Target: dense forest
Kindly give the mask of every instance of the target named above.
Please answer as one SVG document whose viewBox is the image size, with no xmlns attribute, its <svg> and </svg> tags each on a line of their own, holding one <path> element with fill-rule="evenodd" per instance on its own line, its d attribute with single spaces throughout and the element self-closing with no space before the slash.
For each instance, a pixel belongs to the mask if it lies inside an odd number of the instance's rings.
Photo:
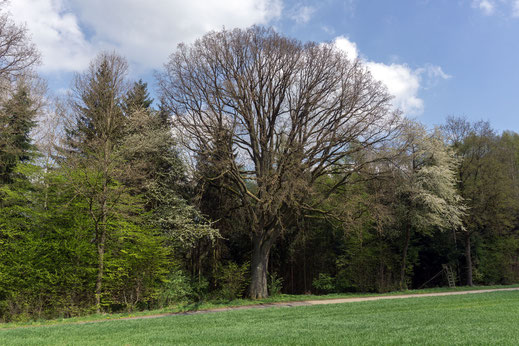
<svg viewBox="0 0 519 346">
<path fill-rule="evenodd" d="M 400 289 L 447 285 L 444 276 L 436 276 L 446 264 L 453 270 L 458 285 L 518 283 L 519 279 L 519 135 L 509 130 L 498 134 L 487 121 L 472 122 L 453 115 L 432 130 L 393 108 L 387 89 L 373 78 L 360 59 L 352 60 L 331 44 L 296 41 L 264 27 L 211 32 L 190 44 L 180 44 L 155 78 L 157 100 L 152 100 L 147 82 L 128 80 L 128 61 L 114 52 L 101 52 L 86 71 L 76 75 L 67 98 L 51 98 L 37 72 L 38 52 L 25 30 L 5 15 L 0 17 L 0 305 L 0 321 L 158 308 L 179 302 L 243 297 L 262 298 L 280 293 L 383 292 Z"/>
</svg>

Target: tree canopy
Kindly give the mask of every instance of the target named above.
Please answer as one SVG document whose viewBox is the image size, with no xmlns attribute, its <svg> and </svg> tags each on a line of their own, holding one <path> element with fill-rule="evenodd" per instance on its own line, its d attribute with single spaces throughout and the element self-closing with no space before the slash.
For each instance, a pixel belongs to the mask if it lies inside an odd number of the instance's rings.
<svg viewBox="0 0 519 346">
<path fill-rule="evenodd" d="M 330 43 L 301 42 L 264 27 L 212 31 L 192 43 L 179 45 L 157 76 L 155 93 L 144 80 L 131 80 L 126 59 L 114 52 L 100 52 L 85 71 L 77 74 L 68 96 L 55 100 L 45 93 L 33 68 L 39 58 L 23 27 L 15 26 L 5 14 L 0 23 L 0 77 L 3 89 L 0 95 L 0 321 L 76 316 L 94 312 L 118 312 L 162 308 L 186 302 L 223 301 L 247 296 L 256 299 L 283 293 L 381 292 L 447 284 L 439 273 L 447 266 L 456 283 L 506 284 L 519 282 L 519 135 L 510 131 L 499 133 L 486 121 L 472 123 L 463 118 L 449 117 L 444 125 L 431 129 L 400 114 L 385 86 L 375 80 L 361 60 L 353 59 Z"/>
</svg>

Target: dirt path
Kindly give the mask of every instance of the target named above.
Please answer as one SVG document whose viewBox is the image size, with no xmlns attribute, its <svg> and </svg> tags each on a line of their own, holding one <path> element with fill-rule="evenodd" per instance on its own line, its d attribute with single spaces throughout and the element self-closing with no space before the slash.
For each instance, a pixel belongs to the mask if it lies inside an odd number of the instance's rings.
<svg viewBox="0 0 519 346">
<path fill-rule="evenodd" d="M 258 304 L 233 307 L 227 307 L 193 311 L 160 314 L 144 316 L 127 317 L 118 319 L 116 320 L 128 320 L 143 319 L 158 318 L 177 315 L 189 315 L 211 313 L 226 311 L 256 309 L 262 309 L 274 307 L 288 307 L 305 306 L 320 305 L 335 304 L 359 302 L 389 299 L 396 299 L 415 298 L 441 296 L 472 294 L 496 292 L 503 291 L 519 291 L 519 287 L 513 287 L 515 288 L 492 289 L 460 291 L 432 293 L 393 295 L 381 296 L 361 297 L 347 298 L 331 299 L 315 300 L 273 303 Z M 88 323 L 99 322 L 97 321 L 91 321 L 87 322 L 78 322 L 81 323 Z M 108 320 L 100 320 L 104 322 Z"/>
<path fill-rule="evenodd" d="M 114 319 L 108 319 L 78 322 L 64 323 L 65 324 L 86 324 L 111 321 L 129 320 L 150 319 L 179 315 L 188 315 L 212 313 L 237 310 L 258 309 L 262 309 L 276 307 L 288 307 L 305 306 L 350 303 L 369 301 L 399 299 L 429 297 L 460 295 L 485 293 L 507 291 L 519 291 L 519 286 L 513 288 L 491 289 L 478 290 L 460 291 L 432 293 L 410 294 L 362 297 L 331 299 L 316 300 L 285 302 L 249 305 L 234 307 L 216 308 L 212 309 L 192 311 L 172 313 L 167 313 L 142 316 L 126 317 Z M 13 327 L 16 328 L 37 327 L 35 326 Z M 47 326 L 57 326 L 55 325 L 43 325 L 40 327 Z"/>
<path fill-rule="evenodd" d="M 306 301 L 311 305 L 319 305 L 332 304 L 345 303 L 358 302 L 379 300 L 386 299 L 394 299 L 415 298 L 424 297 L 445 296 L 456 295 L 485 293 L 503 291 L 515 291 L 519 290 L 519 286 L 514 288 L 494 289 L 475 290 L 465 291 L 443 292 L 434 293 L 412 294 L 385 296 L 362 297 L 356 298 L 330 299 L 328 300 L 318 300 Z"/>
</svg>

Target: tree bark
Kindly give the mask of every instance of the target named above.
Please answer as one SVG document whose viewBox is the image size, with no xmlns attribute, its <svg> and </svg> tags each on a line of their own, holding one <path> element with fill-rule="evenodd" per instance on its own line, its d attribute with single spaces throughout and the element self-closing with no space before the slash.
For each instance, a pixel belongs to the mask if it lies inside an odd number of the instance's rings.
<svg viewBox="0 0 519 346">
<path fill-rule="evenodd" d="M 101 236 L 98 243 L 97 247 L 98 253 L 98 270 L 96 282 L 96 292 L 95 296 L 96 304 L 96 312 L 99 313 L 101 312 L 101 301 L 102 281 L 104 273 L 104 259 L 105 249 L 106 229 L 106 225 L 102 225 Z"/>
<path fill-rule="evenodd" d="M 465 246 L 465 253 L 467 269 L 466 276 L 467 274 L 467 285 L 469 286 L 473 286 L 473 268 L 471 256 L 471 246 L 470 233 L 466 231 Z"/>
<path fill-rule="evenodd" d="M 405 282 L 406 277 L 405 273 L 407 264 L 407 257 L 410 240 L 411 232 L 410 226 L 406 226 L 406 234 L 404 247 L 403 252 L 403 256 L 401 268 L 400 279 L 400 289 L 402 290 L 406 288 L 407 288 L 407 286 Z"/>
<path fill-rule="evenodd" d="M 253 249 L 251 263 L 251 275 L 250 298 L 255 299 L 262 299 L 268 297 L 268 290 L 267 279 L 269 256 L 270 251 L 273 241 L 265 240 L 263 235 L 253 234 Z"/>
<path fill-rule="evenodd" d="M 96 282 L 96 291 L 95 295 L 96 305 L 96 312 L 99 313 L 101 312 L 101 302 L 102 282 L 104 274 L 104 261 L 105 247 L 107 227 L 107 212 L 106 199 L 103 199 L 101 206 L 101 223 L 97 226 L 101 228 L 97 230 L 99 238 L 97 240 L 98 262 L 98 270 Z M 106 197 L 107 187 L 107 183 L 105 180 L 103 191 Z"/>
</svg>

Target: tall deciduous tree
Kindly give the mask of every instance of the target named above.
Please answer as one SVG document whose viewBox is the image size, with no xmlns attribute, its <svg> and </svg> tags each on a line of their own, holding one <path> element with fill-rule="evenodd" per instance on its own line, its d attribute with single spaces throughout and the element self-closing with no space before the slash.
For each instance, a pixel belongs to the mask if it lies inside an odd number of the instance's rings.
<svg viewBox="0 0 519 346">
<path fill-rule="evenodd" d="M 457 169 L 458 163 L 453 153 L 444 143 L 438 130 L 429 135 L 422 125 L 408 121 L 404 134 L 404 138 L 407 143 L 401 162 L 397 165 L 400 182 L 399 186 L 396 190 L 396 196 L 398 200 L 397 212 L 404 231 L 404 239 L 400 278 L 400 289 L 406 288 L 406 271 L 408 261 L 407 257 L 412 235 L 415 232 L 427 233 L 435 229 L 444 230 L 448 229 L 459 230 L 464 228 L 462 222 L 466 208 L 460 195 L 457 190 Z"/>
<path fill-rule="evenodd" d="M 492 230 L 506 231 L 511 228 L 515 218 L 515 203 L 517 184 L 514 180 L 516 165 L 515 158 L 507 147 L 507 143 L 498 136 L 488 122 L 482 121 L 471 123 L 462 117 L 449 117 L 443 128 L 447 141 L 453 148 L 460 162 L 458 172 L 458 189 L 465 200 L 469 210 L 463 219 L 465 226 L 461 234 L 463 238 L 466 264 L 466 285 L 473 286 L 473 242 L 474 238 Z"/>
<path fill-rule="evenodd" d="M 105 247 L 111 220 L 125 201 L 124 196 L 126 189 L 118 182 L 123 179 L 126 169 L 124 162 L 118 153 L 120 143 L 123 132 L 124 119 L 121 103 L 127 89 L 125 77 L 127 73 L 127 63 L 125 59 L 113 53 L 101 53 L 91 64 L 88 70 L 82 74 L 76 76 L 71 102 L 71 106 L 73 115 L 71 121 L 67 126 L 68 137 L 67 142 L 68 146 L 63 151 L 65 158 L 63 165 L 68 171 L 70 181 L 77 194 L 88 201 L 88 212 L 92 220 L 97 248 L 98 263 L 95 293 L 96 306 L 98 313 L 101 308 L 101 298 L 104 268 Z"/>
<path fill-rule="evenodd" d="M 294 221 L 293 210 L 316 211 L 327 196 L 346 182 L 365 162 L 359 161 L 355 153 L 369 149 L 391 138 L 399 121 L 397 112 L 392 111 L 389 102 L 391 98 L 382 85 L 374 80 L 359 60 L 353 61 L 330 44 L 304 43 L 281 36 L 272 29 L 252 27 L 245 30 L 211 32 L 191 45 L 180 45 L 167 64 L 164 72 L 160 77 L 160 85 L 164 99 L 174 115 L 174 121 L 187 147 L 199 157 L 219 151 L 222 170 L 215 176 L 206 176 L 207 181 L 224 175 L 229 183 L 225 186 L 242 203 L 250 229 L 252 248 L 250 297 L 257 298 L 267 297 L 267 272 L 270 250 L 283 229 Z M 342 178 L 326 189 L 321 198 L 307 199 L 321 179 L 330 174 L 342 174 Z"/>
</svg>

